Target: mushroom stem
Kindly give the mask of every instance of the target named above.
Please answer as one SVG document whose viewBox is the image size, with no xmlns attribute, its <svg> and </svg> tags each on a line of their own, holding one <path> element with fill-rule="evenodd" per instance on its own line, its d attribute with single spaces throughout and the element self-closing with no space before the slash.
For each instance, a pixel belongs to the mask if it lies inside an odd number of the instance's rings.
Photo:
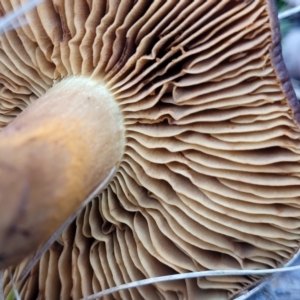
<svg viewBox="0 0 300 300">
<path fill-rule="evenodd" d="M 0 269 L 16 263 L 29 254 L 36 250 L 38 246 L 57 230 L 70 215 L 75 212 L 85 198 L 107 177 L 111 170 L 119 164 L 122 157 L 125 144 L 125 133 L 122 114 L 112 95 L 100 84 L 85 78 L 72 77 L 64 80 L 48 90 L 46 94 L 31 105 L 0 133 L 0 231 Z"/>
</svg>

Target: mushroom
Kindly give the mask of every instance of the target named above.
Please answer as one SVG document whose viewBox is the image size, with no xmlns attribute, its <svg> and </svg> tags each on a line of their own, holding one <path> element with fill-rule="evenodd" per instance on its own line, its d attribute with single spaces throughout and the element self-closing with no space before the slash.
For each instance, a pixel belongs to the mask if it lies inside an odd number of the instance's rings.
<svg viewBox="0 0 300 300">
<path fill-rule="evenodd" d="M 2 268 L 31 253 L 75 211 L 88 194 L 104 180 L 110 178 L 109 184 L 78 216 L 46 252 L 23 282 L 18 281 L 28 258 L 15 266 L 12 272 L 22 299 L 79 299 L 104 289 L 143 278 L 200 270 L 274 268 L 282 265 L 292 257 L 299 247 L 300 229 L 300 188 L 299 105 L 292 90 L 281 55 L 280 38 L 275 9 L 271 1 L 136 1 L 46 0 L 34 10 L 25 14 L 28 24 L 0 36 L 1 123 L 0 146 L 1 182 L 0 255 Z M 226 299 L 261 279 L 250 275 L 196 279 L 158 284 L 114 293 L 114 299 Z M 13 9 L 20 2 L 15 0 L 0 0 L 0 7 L 4 14 Z M 5 296 L 12 290 L 7 270 L 4 282 Z"/>
</svg>

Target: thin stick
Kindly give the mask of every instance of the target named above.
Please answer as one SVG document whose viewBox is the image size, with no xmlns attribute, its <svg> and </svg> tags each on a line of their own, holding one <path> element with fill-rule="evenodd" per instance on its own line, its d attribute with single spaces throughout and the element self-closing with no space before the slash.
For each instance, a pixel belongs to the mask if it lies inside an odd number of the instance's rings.
<svg viewBox="0 0 300 300">
<path fill-rule="evenodd" d="M 21 300 L 21 298 L 18 291 L 14 281 L 14 278 L 13 278 L 11 270 L 10 269 L 8 270 L 10 279 L 12 284 L 12 287 L 14 294 L 16 300 Z"/>
<path fill-rule="evenodd" d="M 274 269 L 252 270 L 227 270 L 207 271 L 195 272 L 164 276 L 141 280 L 121 285 L 111 288 L 89 296 L 82 300 L 91 300 L 105 296 L 122 290 L 139 287 L 152 284 L 178 280 L 206 277 L 229 276 L 243 275 L 241 276 L 249 275 L 264 275 L 285 272 L 291 271 L 300 270 L 300 266 L 295 266 L 291 267 L 287 267 Z"/>
<path fill-rule="evenodd" d="M 58 238 L 62 233 L 74 220 L 89 202 L 93 200 L 97 195 L 99 195 L 102 190 L 107 186 L 116 170 L 115 166 L 110 172 L 103 182 L 85 199 L 77 211 L 67 219 L 65 223 L 53 234 L 45 244 L 41 247 L 27 264 L 21 274 L 20 279 L 21 283 L 24 280 L 31 271 L 35 265 L 40 259 L 42 256 Z"/>
<path fill-rule="evenodd" d="M 5 15 L 4 17 L 0 18 L 0 34 L 4 33 L 6 31 L 17 28 L 23 26 L 27 24 L 27 20 L 23 19 L 18 23 L 20 24 L 15 24 L 18 19 L 18 18 L 23 17 L 25 13 L 33 9 L 34 8 L 44 0 L 32 0 L 30 1 L 24 5 L 19 7 L 13 11 Z"/>
<path fill-rule="evenodd" d="M 4 296 L 3 283 L 4 283 L 3 279 L 4 275 L 4 271 L 0 271 L 0 300 L 4 300 Z"/>
<path fill-rule="evenodd" d="M 282 12 L 278 14 L 279 21 L 280 20 L 281 20 L 289 17 L 299 12 L 300 12 L 300 5 L 298 6 L 297 6 Z"/>
</svg>

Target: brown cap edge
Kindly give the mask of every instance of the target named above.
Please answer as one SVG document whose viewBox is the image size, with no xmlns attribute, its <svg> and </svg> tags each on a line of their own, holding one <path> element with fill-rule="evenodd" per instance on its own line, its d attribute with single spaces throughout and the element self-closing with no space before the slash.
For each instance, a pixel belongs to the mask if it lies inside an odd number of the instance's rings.
<svg viewBox="0 0 300 300">
<path fill-rule="evenodd" d="M 277 77 L 281 84 L 283 92 L 286 94 L 288 104 L 292 110 L 294 119 L 298 126 L 300 126 L 300 102 L 297 98 L 294 90 L 292 86 L 288 72 L 282 57 L 281 38 L 280 26 L 278 17 L 278 13 L 275 2 L 274 0 L 270 0 L 266 3 L 268 3 L 268 7 L 270 19 L 271 32 L 272 40 L 272 45 L 270 50 L 271 60 L 276 73 Z"/>
</svg>

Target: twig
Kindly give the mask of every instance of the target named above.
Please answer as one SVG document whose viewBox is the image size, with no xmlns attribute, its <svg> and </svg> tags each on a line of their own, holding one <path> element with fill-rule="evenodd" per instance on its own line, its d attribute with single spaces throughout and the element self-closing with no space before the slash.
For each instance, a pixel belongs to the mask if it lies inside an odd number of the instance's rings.
<svg viewBox="0 0 300 300">
<path fill-rule="evenodd" d="M 62 233 L 74 220 L 90 201 L 91 201 L 107 186 L 116 170 L 116 166 L 115 168 L 114 166 L 108 175 L 104 180 L 82 203 L 77 211 L 67 219 L 63 225 L 53 234 L 50 238 L 37 252 L 30 260 L 25 267 L 20 277 L 20 282 L 25 279 L 30 272 L 33 268 L 35 264 L 39 261 L 42 256 L 58 238 Z"/>
<path fill-rule="evenodd" d="M 14 278 L 13 278 L 11 270 L 9 268 L 9 275 L 12 285 L 13 292 L 16 300 L 21 300 L 21 298 L 18 291 L 14 281 Z"/>
<path fill-rule="evenodd" d="M 4 300 L 4 296 L 3 283 L 4 271 L 0 271 L 0 300 Z"/>
<path fill-rule="evenodd" d="M 294 7 L 290 9 L 284 11 L 278 14 L 279 21 L 280 20 L 281 20 L 289 17 L 299 12 L 300 12 L 300 5 L 295 7 Z"/>
<path fill-rule="evenodd" d="M 4 17 L 0 18 L 0 34 L 4 33 L 4 32 L 9 30 L 19 28 L 17 27 L 23 26 L 27 24 L 27 20 L 23 19 L 25 13 L 33 9 L 34 8 L 44 0 L 32 0 L 30 1 L 24 5 L 19 7 L 13 11 L 5 15 Z M 22 18 L 17 25 L 16 23 L 18 20 L 18 18 Z"/>
<path fill-rule="evenodd" d="M 82 299 L 83 300 L 93 300 L 122 290 L 139 287 L 156 283 L 168 282 L 169 281 L 188 279 L 192 278 L 209 277 L 226 276 L 230 276 L 243 275 L 241 276 L 250 275 L 264 275 L 291 271 L 300 270 L 300 266 L 295 266 L 291 267 L 287 267 L 274 269 L 252 270 L 226 270 L 208 271 L 194 272 L 172 275 L 170 275 L 141 280 L 121 285 L 105 290 Z"/>
</svg>

